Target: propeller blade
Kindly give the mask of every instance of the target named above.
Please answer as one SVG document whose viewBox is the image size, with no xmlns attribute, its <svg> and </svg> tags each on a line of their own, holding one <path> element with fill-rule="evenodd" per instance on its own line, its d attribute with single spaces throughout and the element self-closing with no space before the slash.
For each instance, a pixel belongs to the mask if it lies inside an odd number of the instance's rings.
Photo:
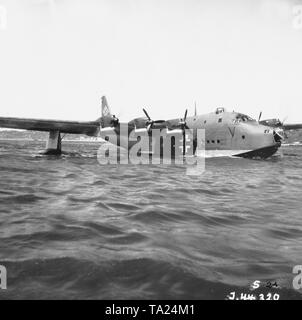
<svg viewBox="0 0 302 320">
<path fill-rule="evenodd" d="M 149 121 L 151 121 L 151 119 L 149 115 L 145 109 L 143 107 L 143 112 L 144 112 Z"/>
<path fill-rule="evenodd" d="M 186 122 L 188 111 L 188 109 L 186 109 L 184 117 L 184 122 Z"/>
<path fill-rule="evenodd" d="M 262 115 L 262 110 L 259 115 L 258 122 L 260 122 Z"/>
<path fill-rule="evenodd" d="M 186 136 L 185 129 L 183 129 L 183 156 L 187 155 L 186 154 Z"/>
<path fill-rule="evenodd" d="M 154 124 L 159 124 L 166 123 L 166 121 L 164 120 L 152 120 L 147 111 L 143 108 L 143 112 L 144 112 L 148 120 L 146 123 L 148 133 L 149 132 L 150 132 L 153 127 Z"/>
<path fill-rule="evenodd" d="M 180 119 L 180 121 L 178 125 L 179 126 L 184 129 L 186 128 L 186 122 L 188 110 L 187 111 L 186 109 L 185 114 L 183 119 Z"/>
<path fill-rule="evenodd" d="M 281 123 L 282 123 L 282 127 L 288 118 L 288 116 L 286 116 Z"/>
</svg>

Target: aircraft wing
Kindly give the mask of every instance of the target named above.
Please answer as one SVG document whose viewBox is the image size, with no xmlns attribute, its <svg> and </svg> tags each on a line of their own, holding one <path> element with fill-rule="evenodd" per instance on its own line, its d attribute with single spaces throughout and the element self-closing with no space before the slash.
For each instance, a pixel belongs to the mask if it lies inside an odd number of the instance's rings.
<svg viewBox="0 0 302 320">
<path fill-rule="evenodd" d="M 78 134 L 85 134 L 89 136 L 96 136 L 100 127 L 100 123 L 96 121 L 92 122 L 62 121 L 58 120 L 48 120 L 32 119 L 14 118 L 0 117 L 0 127 L 5 128 L 20 129 L 36 131 L 60 131 L 61 133 Z"/>
<path fill-rule="evenodd" d="M 297 130 L 302 129 L 302 124 L 284 124 L 283 127 L 284 130 Z"/>
</svg>

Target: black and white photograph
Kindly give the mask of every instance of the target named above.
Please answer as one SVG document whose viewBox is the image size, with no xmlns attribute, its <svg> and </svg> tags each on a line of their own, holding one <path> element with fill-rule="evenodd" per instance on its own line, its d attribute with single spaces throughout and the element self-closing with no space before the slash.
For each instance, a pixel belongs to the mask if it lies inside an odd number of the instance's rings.
<svg viewBox="0 0 302 320">
<path fill-rule="evenodd" d="M 96 300 L 105 303 L 99 313 L 105 318 L 188 317 L 201 318 L 195 303 L 206 300 L 261 300 L 270 301 L 302 299 L 302 0 L 0 0 L 0 300 Z"/>
</svg>

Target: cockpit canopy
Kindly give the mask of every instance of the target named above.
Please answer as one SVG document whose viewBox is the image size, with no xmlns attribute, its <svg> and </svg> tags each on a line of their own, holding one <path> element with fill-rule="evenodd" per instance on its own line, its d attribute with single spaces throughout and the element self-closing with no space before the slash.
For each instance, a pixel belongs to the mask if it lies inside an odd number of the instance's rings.
<svg viewBox="0 0 302 320">
<path fill-rule="evenodd" d="M 236 116 L 235 121 L 240 122 L 244 122 L 255 121 L 254 119 L 246 115 L 239 113 Z"/>
</svg>

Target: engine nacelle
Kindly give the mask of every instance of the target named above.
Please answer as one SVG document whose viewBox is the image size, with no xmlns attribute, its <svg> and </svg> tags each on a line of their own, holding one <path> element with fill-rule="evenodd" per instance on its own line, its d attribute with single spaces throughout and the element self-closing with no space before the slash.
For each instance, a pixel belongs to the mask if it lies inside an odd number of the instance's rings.
<svg viewBox="0 0 302 320">
<path fill-rule="evenodd" d="M 183 134 L 183 130 L 181 129 L 174 129 L 172 130 L 167 130 L 166 133 L 168 136 L 171 135 L 178 135 L 182 134 L 181 135 Z"/>
<path fill-rule="evenodd" d="M 140 129 L 136 128 L 135 127 L 134 133 L 139 135 L 140 134 L 144 134 L 148 133 L 148 129 L 146 128 L 138 128 Z"/>
<path fill-rule="evenodd" d="M 106 128 L 101 128 L 100 131 L 103 135 L 103 133 L 106 134 L 114 134 L 115 132 L 115 127 L 104 127 Z"/>
</svg>

